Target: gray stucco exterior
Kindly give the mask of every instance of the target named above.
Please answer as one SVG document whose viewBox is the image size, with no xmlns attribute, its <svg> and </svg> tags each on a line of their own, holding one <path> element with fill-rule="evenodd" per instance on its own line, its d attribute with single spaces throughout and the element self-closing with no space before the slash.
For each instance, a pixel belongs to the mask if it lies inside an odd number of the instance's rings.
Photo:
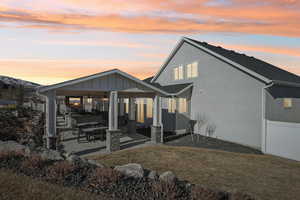
<svg viewBox="0 0 300 200">
<path fill-rule="evenodd" d="M 204 115 L 208 122 L 207 123 L 212 124 L 216 126 L 216 130 L 213 136 L 221 139 L 246 145 L 260 149 L 261 145 L 262 117 L 262 89 L 265 85 L 261 82 L 242 72 L 230 65 L 189 44 L 184 42 L 155 81 L 162 85 L 166 85 L 182 83 L 193 83 L 193 89 L 191 98 L 190 113 L 190 118 L 195 119 L 198 114 Z M 198 62 L 198 77 L 194 78 L 186 78 L 186 65 L 196 61 Z M 173 68 L 184 65 L 184 80 L 173 80 Z M 176 124 L 180 124 L 181 117 L 176 117 Z"/>
</svg>

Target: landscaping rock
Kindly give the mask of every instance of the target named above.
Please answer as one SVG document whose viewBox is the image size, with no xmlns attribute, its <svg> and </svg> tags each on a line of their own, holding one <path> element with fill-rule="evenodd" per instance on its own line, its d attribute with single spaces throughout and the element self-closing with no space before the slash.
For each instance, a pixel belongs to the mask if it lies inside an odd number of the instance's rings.
<svg viewBox="0 0 300 200">
<path fill-rule="evenodd" d="M 27 147 L 24 145 L 22 145 L 14 141 L 4 141 L 6 142 L 0 141 L 0 152 L 9 151 L 24 152 L 26 151 Z"/>
<path fill-rule="evenodd" d="M 78 164 L 82 162 L 81 158 L 78 156 L 73 154 L 69 156 L 65 159 L 68 161 L 74 164 Z"/>
<path fill-rule="evenodd" d="M 104 168 L 104 164 L 103 166 L 102 164 L 97 162 L 98 161 L 92 160 L 87 160 L 88 163 L 95 166 L 100 168 Z"/>
<path fill-rule="evenodd" d="M 168 171 L 166 172 L 165 172 L 159 176 L 159 180 L 169 183 L 173 183 L 176 182 L 177 178 L 175 174 L 173 172 L 169 171 Z"/>
<path fill-rule="evenodd" d="M 151 173 L 148 174 L 148 178 L 154 180 L 158 180 L 159 178 L 159 176 L 157 172 L 153 170 L 149 172 Z"/>
<path fill-rule="evenodd" d="M 118 171 L 128 177 L 139 178 L 143 178 L 144 176 L 144 171 L 143 167 L 139 164 L 133 163 L 129 163 L 131 164 L 128 164 L 120 166 L 116 166 L 114 169 L 117 171 Z"/>
<path fill-rule="evenodd" d="M 37 153 L 44 159 L 49 160 L 59 161 L 60 160 L 64 160 L 64 159 L 60 153 L 60 152 L 53 150 L 52 150 L 45 148 L 41 147 L 37 149 L 32 152 Z"/>
</svg>

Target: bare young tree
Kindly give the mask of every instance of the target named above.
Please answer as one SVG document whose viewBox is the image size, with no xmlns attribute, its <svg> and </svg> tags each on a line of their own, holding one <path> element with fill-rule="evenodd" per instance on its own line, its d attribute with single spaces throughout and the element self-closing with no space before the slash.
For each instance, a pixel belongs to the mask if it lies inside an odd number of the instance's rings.
<svg viewBox="0 0 300 200">
<path fill-rule="evenodd" d="M 207 132 L 207 136 L 209 137 L 213 137 L 216 130 L 216 125 L 213 123 L 209 123 L 211 124 L 208 124 L 206 132 Z"/>
<path fill-rule="evenodd" d="M 196 117 L 198 132 L 200 135 L 201 129 L 207 122 L 207 118 L 204 114 L 198 113 L 197 112 Z"/>
</svg>

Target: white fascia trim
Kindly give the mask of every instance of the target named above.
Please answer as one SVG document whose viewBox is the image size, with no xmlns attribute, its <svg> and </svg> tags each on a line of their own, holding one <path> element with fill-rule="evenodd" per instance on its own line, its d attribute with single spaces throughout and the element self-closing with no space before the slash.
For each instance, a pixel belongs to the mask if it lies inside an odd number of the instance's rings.
<svg viewBox="0 0 300 200">
<path fill-rule="evenodd" d="M 38 93 L 42 93 L 50 90 L 59 89 L 59 88 L 71 85 L 76 84 L 93 79 L 98 78 L 109 75 L 114 74 L 118 74 L 125 77 L 142 85 L 155 91 L 160 93 L 164 95 L 168 95 L 169 94 L 151 85 L 128 74 L 117 69 L 116 69 L 105 72 L 103 72 L 96 74 L 80 78 L 64 82 L 48 86 L 45 86 L 38 88 Z"/>
<path fill-rule="evenodd" d="M 175 54 L 180 47 L 184 41 L 184 37 L 182 37 L 177 43 L 175 47 L 175 49 L 174 47 L 170 54 L 161 66 L 159 70 L 152 79 L 151 82 L 154 82 L 160 74 L 164 69 L 167 64 L 168 64 L 170 60 Z"/>
<path fill-rule="evenodd" d="M 263 81 L 267 83 L 271 82 L 271 80 L 251 70 L 250 70 L 243 66 L 225 57 L 210 50 L 192 41 L 187 38 L 184 38 L 184 42 L 185 41 L 192 44 L 209 53 L 235 66 L 243 71 L 244 71 Z"/>
</svg>

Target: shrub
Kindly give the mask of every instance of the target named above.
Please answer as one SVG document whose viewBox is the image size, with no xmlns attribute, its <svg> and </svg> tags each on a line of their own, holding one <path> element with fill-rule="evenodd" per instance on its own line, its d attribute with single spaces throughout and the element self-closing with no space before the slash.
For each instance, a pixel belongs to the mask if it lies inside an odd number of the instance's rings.
<svg viewBox="0 0 300 200">
<path fill-rule="evenodd" d="M 47 165 L 48 165 L 50 161 L 42 159 L 39 155 L 33 155 L 25 159 L 24 160 L 21 164 L 20 169 L 21 172 L 29 176 L 38 177 L 40 177 L 45 176 L 46 172 L 45 169 Z"/>
<path fill-rule="evenodd" d="M 197 199 L 206 200 L 227 200 L 228 198 L 228 194 L 224 192 L 221 191 L 217 191 L 203 187 L 197 186 L 196 186 L 192 188 L 191 194 L 192 200 L 199 200 Z"/>
<path fill-rule="evenodd" d="M 155 198 L 162 199 L 170 200 L 181 199 L 190 199 L 188 198 L 189 194 L 188 191 L 185 186 L 180 184 L 181 183 L 177 183 L 159 182 L 153 182 L 152 187 L 152 191 Z"/>
<path fill-rule="evenodd" d="M 255 198 L 247 194 L 239 192 L 234 192 L 230 194 L 229 199 L 230 200 L 255 200 Z"/>
<path fill-rule="evenodd" d="M 11 151 L 9 152 L 0 152 L 0 166 L 1 168 L 14 169 L 18 169 L 21 163 L 24 159 L 24 153 L 22 152 Z"/>
<path fill-rule="evenodd" d="M 57 162 L 53 165 L 49 166 L 47 170 L 47 180 L 53 182 L 61 184 L 64 184 L 67 178 L 74 173 L 74 172 L 76 168 L 74 165 L 66 161 L 60 161 L 62 162 Z"/>
<path fill-rule="evenodd" d="M 110 189 L 114 186 L 117 185 L 120 180 L 121 180 L 122 176 L 119 172 L 114 170 L 110 168 L 96 168 L 92 174 L 88 177 L 88 182 L 89 188 L 93 189 L 92 190 L 96 189 L 96 190 L 100 189 L 101 190 L 106 191 Z"/>
</svg>

